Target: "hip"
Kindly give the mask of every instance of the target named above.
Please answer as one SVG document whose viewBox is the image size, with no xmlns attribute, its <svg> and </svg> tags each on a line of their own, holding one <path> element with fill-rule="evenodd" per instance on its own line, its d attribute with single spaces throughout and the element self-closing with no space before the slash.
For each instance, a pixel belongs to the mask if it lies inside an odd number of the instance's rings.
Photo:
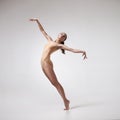
<svg viewBox="0 0 120 120">
<path fill-rule="evenodd" d="M 45 60 L 41 59 L 41 65 L 42 67 L 46 67 L 50 66 L 53 67 L 53 64 L 51 60 L 49 59 Z"/>
</svg>

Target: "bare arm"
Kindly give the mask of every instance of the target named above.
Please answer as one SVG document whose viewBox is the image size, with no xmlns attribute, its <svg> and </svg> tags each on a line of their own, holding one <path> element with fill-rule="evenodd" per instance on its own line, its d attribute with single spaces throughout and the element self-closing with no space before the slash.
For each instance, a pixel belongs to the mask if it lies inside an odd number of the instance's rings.
<svg viewBox="0 0 120 120">
<path fill-rule="evenodd" d="M 75 53 L 82 53 L 83 59 L 87 59 L 86 52 L 82 50 L 76 49 L 74 49 L 62 44 L 58 44 L 58 46 L 61 50 L 62 49 Z"/>
<path fill-rule="evenodd" d="M 30 19 L 30 21 L 36 21 L 40 30 L 45 37 L 48 41 L 52 41 L 52 39 L 45 31 L 42 25 L 41 24 L 38 19 Z"/>
</svg>

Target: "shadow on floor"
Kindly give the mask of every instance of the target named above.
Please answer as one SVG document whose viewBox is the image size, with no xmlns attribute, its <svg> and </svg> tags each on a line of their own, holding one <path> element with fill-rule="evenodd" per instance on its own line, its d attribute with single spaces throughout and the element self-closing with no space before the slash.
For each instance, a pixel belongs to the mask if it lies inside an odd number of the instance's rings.
<svg viewBox="0 0 120 120">
<path fill-rule="evenodd" d="M 69 109 L 76 109 L 85 107 L 94 106 L 102 105 L 103 103 L 98 102 L 94 103 L 96 102 L 92 103 L 93 102 L 89 103 L 86 103 L 78 105 L 73 106 Z"/>
</svg>

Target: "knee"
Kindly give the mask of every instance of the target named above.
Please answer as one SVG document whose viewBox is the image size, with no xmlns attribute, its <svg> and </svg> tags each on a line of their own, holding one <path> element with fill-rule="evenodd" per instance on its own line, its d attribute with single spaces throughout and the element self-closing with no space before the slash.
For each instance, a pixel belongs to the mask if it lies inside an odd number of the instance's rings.
<svg viewBox="0 0 120 120">
<path fill-rule="evenodd" d="M 60 84 L 56 81 L 50 83 L 55 87 L 58 87 L 59 85 Z"/>
</svg>

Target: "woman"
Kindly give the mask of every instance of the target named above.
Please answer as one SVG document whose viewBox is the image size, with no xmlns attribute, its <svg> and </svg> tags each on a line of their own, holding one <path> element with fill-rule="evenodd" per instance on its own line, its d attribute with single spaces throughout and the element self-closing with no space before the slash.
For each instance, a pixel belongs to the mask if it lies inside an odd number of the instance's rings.
<svg viewBox="0 0 120 120">
<path fill-rule="evenodd" d="M 64 42 L 67 38 L 67 34 L 63 32 L 61 34 L 60 32 L 56 40 L 54 42 L 53 40 L 45 31 L 38 19 L 34 18 L 32 19 L 30 19 L 30 21 L 34 21 L 37 22 L 38 25 L 40 30 L 47 40 L 48 41 L 44 48 L 41 60 L 41 64 L 42 68 L 43 71 L 51 83 L 57 90 L 61 96 L 63 100 L 65 107 L 64 111 L 65 110 L 69 110 L 69 105 L 70 101 L 66 98 L 63 87 L 61 85 L 58 81 L 54 71 L 53 68 L 53 64 L 50 58 L 51 54 L 56 51 L 60 49 L 61 49 L 62 53 L 65 54 L 65 50 L 70 51 L 76 53 L 82 53 L 83 58 L 85 59 L 87 58 L 86 53 L 86 52 L 81 50 L 75 49 L 73 49 L 64 45 Z"/>
</svg>

